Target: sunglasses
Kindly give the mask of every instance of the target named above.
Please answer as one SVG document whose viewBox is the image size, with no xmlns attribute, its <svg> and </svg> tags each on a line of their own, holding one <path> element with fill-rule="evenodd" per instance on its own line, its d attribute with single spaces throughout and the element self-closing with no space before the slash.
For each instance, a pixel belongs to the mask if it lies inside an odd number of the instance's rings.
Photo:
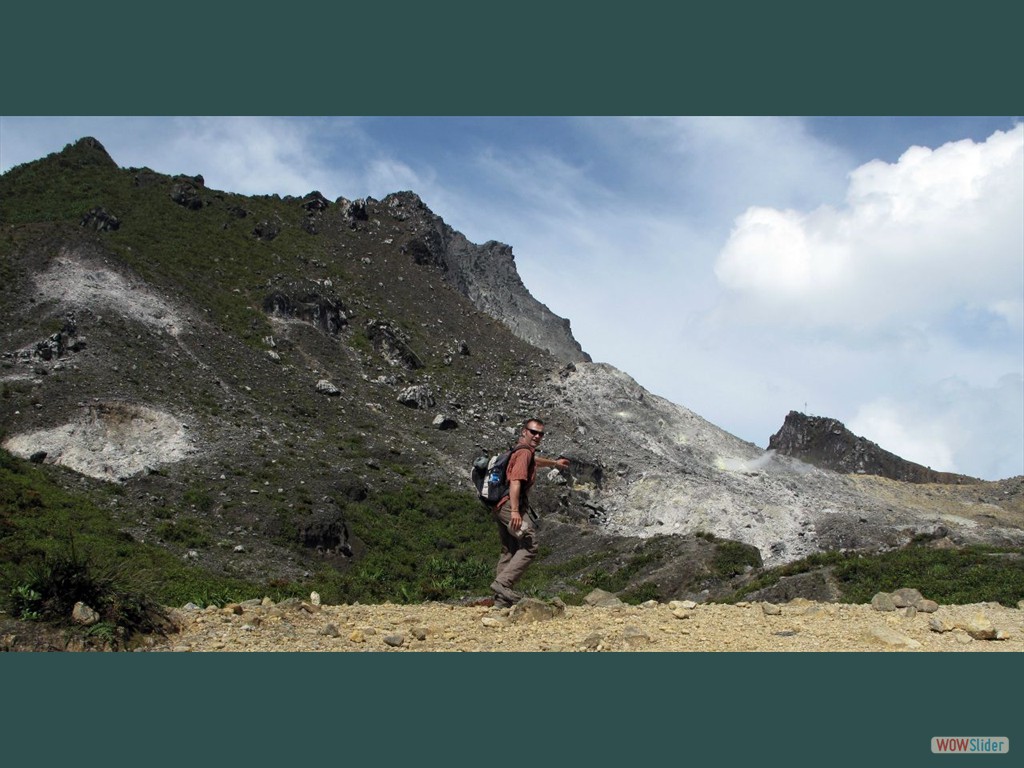
<svg viewBox="0 0 1024 768">
<path fill-rule="evenodd" d="M 537 430 L 530 428 L 526 428 L 528 432 L 529 432 L 534 435 L 539 437 L 543 437 L 545 433 L 545 432 L 541 430 Z"/>
</svg>

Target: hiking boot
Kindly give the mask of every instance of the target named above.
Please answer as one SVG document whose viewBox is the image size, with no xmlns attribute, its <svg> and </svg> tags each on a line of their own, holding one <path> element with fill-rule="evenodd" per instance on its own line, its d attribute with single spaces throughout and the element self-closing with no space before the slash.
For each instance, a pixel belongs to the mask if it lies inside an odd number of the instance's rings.
<svg viewBox="0 0 1024 768">
<path fill-rule="evenodd" d="M 491 583 L 490 588 L 495 595 L 495 605 L 501 604 L 504 607 L 508 607 L 518 602 L 522 599 L 522 595 L 501 584 L 497 581 Z"/>
</svg>

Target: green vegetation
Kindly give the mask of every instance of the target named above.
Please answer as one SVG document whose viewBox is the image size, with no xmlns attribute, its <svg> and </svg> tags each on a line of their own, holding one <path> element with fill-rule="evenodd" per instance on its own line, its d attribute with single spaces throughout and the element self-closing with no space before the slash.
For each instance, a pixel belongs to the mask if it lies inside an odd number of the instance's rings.
<svg viewBox="0 0 1024 768">
<path fill-rule="evenodd" d="M 46 620 L 67 624 L 76 604 L 81 602 L 99 613 L 100 620 L 93 627 L 94 633 L 109 632 L 111 641 L 118 628 L 127 633 L 155 631 L 160 628 L 165 618 L 163 609 L 144 592 L 130 587 L 127 573 L 113 564 L 99 565 L 79 555 L 72 540 L 65 551 L 46 555 L 23 570 L 23 581 L 9 592 L 12 614 L 24 620 Z"/>
<path fill-rule="evenodd" d="M 458 598 L 487 593 L 497 555 L 497 539 L 491 518 L 472 494 L 455 492 L 443 486 L 425 487 L 417 483 L 410 483 L 397 491 L 376 494 L 361 502 L 349 504 L 343 512 L 350 531 L 359 531 L 367 551 L 344 573 L 320 573 L 317 578 L 325 580 L 319 590 L 324 598 L 336 602 L 377 602 L 386 601 L 404 603 Z"/>
<path fill-rule="evenodd" d="M 101 613 L 101 622 L 88 630 L 96 639 L 150 629 L 158 623 L 162 606 L 222 604 L 267 596 L 275 600 L 305 596 L 316 589 L 328 603 L 383 602 L 411 603 L 487 594 L 497 548 L 492 521 L 474 497 L 439 486 L 425 487 L 412 482 L 395 491 L 378 493 L 346 506 L 343 513 L 351 531 L 359 531 L 361 552 L 344 571 L 325 565 L 307 581 L 258 583 L 215 575 L 185 562 L 164 549 L 136 541 L 120 530 L 105 510 L 59 487 L 47 473 L 53 468 L 35 466 L 0 450 L 0 595 L 9 613 L 19 618 L 68 624 L 72 605 L 80 600 Z M 786 576 L 828 566 L 841 586 L 843 601 L 865 603 L 877 592 L 912 586 L 931 599 L 947 604 L 995 601 L 1013 607 L 1024 595 L 1024 555 L 1018 551 L 973 546 L 962 550 L 941 550 L 917 544 L 885 554 L 823 553 L 766 573 L 727 600 L 733 602 Z M 617 593 L 627 603 L 637 604 L 660 597 L 656 585 L 636 578 L 665 555 L 654 546 L 640 549 L 614 571 L 599 567 L 599 553 L 548 566 L 542 556 L 521 585 L 525 593 L 543 597 L 556 591 L 568 604 L 577 604 L 594 587 Z M 712 566 L 716 576 L 725 579 L 755 564 L 750 547 L 717 539 Z M 158 534 L 185 546 L 209 546 L 200 519 L 188 516 L 158 521 Z M 184 494 L 196 509 L 206 506 L 207 493 L 195 487 Z"/>
<path fill-rule="evenodd" d="M 780 578 L 827 567 L 840 585 L 843 602 L 868 603 L 877 592 L 891 592 L 904 587 L 917 589 L 927 598 L 942 604 L 964 604 L 980 602 L 996 602 L 1012 608 L 1024 597 L 1024 551 L 975 546 L 957 550 L 935 549 L 916 543 L 898 550 L 879 554 L 837 553 L 821 553 L 770 571 L 746 586 L 727 601 L 734 602 L 757 590 L 774 585 Z"/>
<path fill-rule="evenodd" d="M 276 599 L 308 595 L 314 588 L 329 602 L 410 602 L 451 599 L 487 592 L 497 554 L 492 520 L 472 494 L 411 483 L 398 491 L 377 494 L 344 509 L 349 529 L 359 531 L 366 552 L 344 572 L 326 566 L 303 584 L 287 582 L 257 583 L 222 577 L 185 563 L 163 548 L 138 542 L 118 528 L 109 513 L 79 495 L 67 493 L 48 477 L 49 468 L 39 467 L 0 450 L 0 592 L 12 614 L 51 619 L 64 615 L 66 605 L 55 601 L 60 584 L 72 583 L 62 573 L 74 572 L 97 587 L 91 591 L 76 587 L 68 593 L 98 600 L 98 594 L 114 594 L 121 583 L 145 584 L 147 597 L 163 605 L 218 604 L 266 596 Z M 184 547 L 201 548 L 212 544 L 199 518 L 185 515 L 173 520 L 159 518 L 154 533 L 164 540 Z M 192 489 L 184 495 L 198 507 L 205 505 L 205 494 Z"/>
<path fill-rule="evenodd" d="M 718 540 L 711 566 L 714 576 L 724 580 L 743 573 L 749 568 L 758 568 L 762 566 L 761 558 L 758 550 L 753 546 L 730 540 Z"/>
<path fill-rule="evenodd" d="M 130 631 L 144 626 L 143 612 L 154 605 L 182 605 L 190 600 L 203 605 L 221 599 L 242 599 L 265 595 L 261 586 L 221 577 L 185 564 L 164 549 L 138 542 L 118 528 L 108 513 L 82 496 L 64 491 L 41 468 L 0 450 L 0 598 L 13 616 L 68 622 L 71 607 L 81 599 L 110 621 Z"/>
<path fill-rule="evenodd" d="M 55 222 L 80 235 L 82 215 L 98 206 L 120 219 L 121 227 L 104 235 L 106 245 L 151 284 L 180 287 L 198 306 L 207 308 L 209 320 L 242 339 L 254 344 L 272 331 L 261 309 L 266 287 L 265 276 L 288 273 L 283 267 L 295 268 L 321 256 L 323 240 L 312 236 L 302 228 L 305 212 L 297 201 L 283 201 L 277 197 L 245 197 L 197 187 L 199 207 L 194 210 L 173 201 L 170 194 L 183 180 L 152 173 L 146 169 L 121 169 L 100 159 L 98 151 L 83 145 L 10 170 L 5 174 L 0 219 L 5 225 L 32 225 L 37 222 Z M 253 231 L 265 221 L 280 223 L 280 234 L 271 241 L 257 241 Z"/>
</svg>

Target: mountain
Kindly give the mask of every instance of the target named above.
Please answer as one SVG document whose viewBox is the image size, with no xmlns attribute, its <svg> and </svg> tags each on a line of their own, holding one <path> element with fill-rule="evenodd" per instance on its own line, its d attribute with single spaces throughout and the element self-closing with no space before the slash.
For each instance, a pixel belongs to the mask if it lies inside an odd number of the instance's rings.
<svg viewBox="0 0 1024 768">
<path fill-rule="evenodd" d="M 3 448 L 36 464 L 49 480 L 88 498 L 115 521 L 126 541 L 160 546 L 192 567 L 252 581 L 297 582 L 341 574 L 375 595 L 381 581 L 415 579 L 430 567 L 434 583 L 450 577 L 437 570 L 490 560 L 498 545 L 491 524 L 469 496 L 471 461 L 513 442 L 523 419 L 537 414 L 549 424 L 544 450 L 574 460 L 568 477 L 545 472 L 534 495 L 543 512 L 544 558 L 555 579 L 618 580 L 663 598 L 708 595 L 742 581 L 751 571 L 828 550 L 887 550 L 922 537 L 951 544 L 1024 545 L 1023 480 L 935 486 L 833 471 L 742 441 L 682 406 L 652 395 L 621 370 L 590 359 L 573 336 L 569 323 L 535 300 L 520 280 L 509 245 L 469 243 L 408 190 L 376 199 L 237 195 L 207 188 L 201 175 L 168 176 L 145 168 L 120 168 L 96 139 L 87 138 L 0 176 L 0 384 Z M 394 551 L 415 552 L 397 563 Z"/>
<path fill-rule="evenodd" d="M 831 418 L 805 415 L 791 410 L 779 431 L 769 439 L 768 448 L 784 455 L 796 457 L 810 464 L 843 473 L 868 474 L 914 483 L 962 483 L 977 484 L 979 479 L 953 473 L 935 471 L 930 468 L 908 461 L 853 433 L 842 422 Z"/>
</svg>

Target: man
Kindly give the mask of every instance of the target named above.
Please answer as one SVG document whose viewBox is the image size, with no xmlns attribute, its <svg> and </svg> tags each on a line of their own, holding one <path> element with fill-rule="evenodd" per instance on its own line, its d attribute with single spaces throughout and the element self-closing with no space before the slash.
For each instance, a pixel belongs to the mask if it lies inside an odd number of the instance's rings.
<svg viewBox="0 0 1024 768">
<path fill-rule="evenodd" d="M 507 465 L 506 477 L 509 482 L 509 493 L 495 505 L 494 514 L 501 542 L 501 553 L 497 564 L 495 581 L 490 585 L 497 606 L 510 607 L 523 597 L 512 589 L 538 552 L 537 527 L 529 513 L 529 490 L 535 482 L 536 467 L 567 469 L 570 461 L 563 457 L 554 460 L 534 455 L 544 435 L 544 421 L 531 417 L 522 426 L 520 436 Z"/>
</svg>

